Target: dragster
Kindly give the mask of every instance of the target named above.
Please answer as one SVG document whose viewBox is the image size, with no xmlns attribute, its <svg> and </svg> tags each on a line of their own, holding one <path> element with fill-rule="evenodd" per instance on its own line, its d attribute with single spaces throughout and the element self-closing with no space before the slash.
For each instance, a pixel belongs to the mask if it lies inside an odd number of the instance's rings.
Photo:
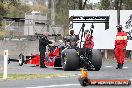
<svg viewBox="0 0 132 88">
<path fill-rule="evenodd" d="M 80 41 L 80 46 L 78 47 L 74 47 L 74 48 L 70 45 L 71 43 L 70 38 L 71 36 L 69 35 L 63 38 L 64 42 L 64 44 L 61 44 L 57 46 L 49 46 L 49 49 L 50 53 L 47 53 L 44 59 L 44 62 L 47 67 L 49 66 L 54 67 L 62 67 L 64 71 L 71 71 L 84 67 L 88 70 L 97 71 L 99 71 L 102 65 L 102 58 L 100 50 L 89 48 L 85 48 L 82 46 L 81 45 L 85 43 L 84 42 L 82 38 L 85 37 L 84 34 L 84 28 L 86 23 L 91 23 L 92 25 L 90 29 L 91 33 L 91 37 L 94 30 L 94 24 L 97 23 L 102 23 L 109 24 L 109 16 L 71 16 L 69 19 L 69 27 L 72 28 L 73 28 L 73 23 L 78 23 L 82 24 L 82 26 L 78 35 L 75 36 L 77 37 L 81 36 Z M 24 64 L 35 64 L 33 65 L 39 66 L 40 64 L 40 58 L 39 54 L 31 54 L 31 56 L 26 56 L 21 53 L 19 56 L 19 59 L 9 59 L 8 62 L 15 61 L 19 62 L 19 65 L 22 66 Z"/>
</svg>

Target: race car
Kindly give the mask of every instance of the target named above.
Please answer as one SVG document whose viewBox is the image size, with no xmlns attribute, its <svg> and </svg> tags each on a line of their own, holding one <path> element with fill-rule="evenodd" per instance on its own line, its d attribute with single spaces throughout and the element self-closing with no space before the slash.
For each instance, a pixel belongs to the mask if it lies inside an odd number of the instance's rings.
<svg viewBox="0 0 132 88">
<path fill-rule="evenodd" d="M 91 49 L 87 49 L 87 51 L 84 47 L 82 48 L 77 47 L 75 48 L 74 46 L 74 48 L 69 44 L 72 44 L 67 42 L 70 42 L 70 38 L 71 36 L 69 35 L 64 38 L 65 43 L 63 44 L 61 44 L 57 46 L 53 45 L 55 46 L 50 46 L 49 44 L 48 48 L 49 46 L 49 53 L 46 53 L 44 60 L 44 62 L 47 67 L 51 67 L 55 68 L 57 67 L 61 67 L 65 70 L 63 71 L 71 71 L 84 67 L 88 70 L 96 70 L 96 71 L 100 70 L 102 63 L 102 59 L 101 54 L 99 50 Z M 19 56 L 19 60 L 15 60 L 18 61 L 20 66 L 23 66 L 25 64 L 32 64 L 36 66 L 39 66 L 40 64 L 40 55 L 38 54 L 32 54 L 29 56 L 25 56 L 21 53 Z M 8 62 L 13 61 L 13 59 L 9 59 Z"/>
<path fill-rule="evenodd" d="M 80 19 L 79 22 L 80 23 L 83 23 L 81 28 L 79 34 L 77 35 L 78 37 L 81 36 L 80 41 L 80 42 L 80 47 L 74 47 L 74 48 L 69 44 L 71 44 L 70 42 L 67 46 L 67 42 L 69 42 L 71 36 L 69 35 L 64 38 L 64 43 L 66 44 L 62 44 L 57 46 L 49 46 L 49 49 L 50 53 L 48 53 L 45 55 L 44 62 L 47 67 L 51 66 L 52 67 L 61 67 L 65 70 L 63 71 L 71 71 L 84 67 L 88 70 L 90 70 L 99 71 L 102 65 L 102 58 L 100 50 L 90 48 L 86 48 L 81 46 L 82 45 L 81 42 L 82 43 L 86 42 L 82 40 L 83 35 L 84 37 L 84 21 L 82 20 L 83 22 L 80 22 Z M 21 53 L 19 56 L 19 60 L 18 61 L 20 66 L 22 66 L 24 64 L 33 64 L 37 66 L 41 65 L 40 64 L 40 58 L 39 54 L 31 54 L 31 56 L 25 56 Z M 93 17 L 89 16 L 91 17 L 85 17 L 84 19 L 87 24 L 86 20 L 87 21 L 89 21 L 89 20 L 86 19 L 90 19 L 90 20 L 91 23 L 91 19 L 96 19 L 94 18 L 98 19 L 102 19 L 102 23 L 104 22 L 108 23 L 108 20 L 107 22 L 106 18 L 109 19 L 109 17 Z M 72 23 L 74 23 L 74 21 L 78 21 L 78 20 L 73 20 L 74 19 L 75 19 L 79 16 L 75 17 L 72 17 Z M 8 61 L 10 64 L 10 61 L 15 61 L 11 59 L 9 59 Z M 101 23 L 98 21 L 101 21 L 101 20 L 97 20 L 97 24 L 98 23 Z M 93 30 L 91 30 L 91 35 L 92 37 Z M 92 26 L 93 26 L 93 22 L 96 22 L 96 20 L 95 20 L 92 22 Z M 73 25 L 73 24 L 69 24 L 72 25 Z"/>
<path fill-rule="evenodd" d="M 85 52 L 85 48 L 78 48 L 77 50 L 69 46 L 61 45 L 57 46 L 48 46 L 50 47 L 49 49 L 50 53 L 47 53 L 44 59 L 44 62 L 47 67 L 61 67 L 66 71 L 72 71 L 80 68 L 85 66 L 87 68 L 85 69 L 92 70 L 100 70 L 102 63 L 102 59 L 101 54 L 99 50 L 91 49 L 90 49 L 86 52 Z M 23 66 L 25 64 L 32 64 L 38 66 L 40 65 L 40 55 L 38 54 L 31 54 L 31 56 L 25 56 L 21 53 L 19 56 L 19 60 L 18 61 L 20 66 Z M 9 59 L 8 62 L 12 61 L 12 59 Z M 87 53 L 88 54 L 86 58 L 85 54 Z"/>
</svg>

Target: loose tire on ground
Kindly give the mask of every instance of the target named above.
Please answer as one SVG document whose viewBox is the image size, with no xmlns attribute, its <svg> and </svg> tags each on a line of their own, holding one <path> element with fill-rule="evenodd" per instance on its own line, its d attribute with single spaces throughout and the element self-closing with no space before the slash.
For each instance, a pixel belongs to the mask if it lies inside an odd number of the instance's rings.
<svg viewBox="0 0 132 88">
<path fill-rule="evenodd" d="M 65 72 L 66 71 L 72 71 L 76 70 L 79 66 L 79 55 L 78 55 L 76 50 L 74 49 L 67 49 L 63 51 L 62 50 L 61 57 L 61 64 Z"/>
<path fill-rule="evenodd" d="M 25 55 L 21 54 L 19 56 L 19 66 L 22 66 L 24 63 L 24 56 Z"/>
<path fill-rule="evenodd" d="M 89 58 L 90 63 L 91 62 L 95 69 L 91 69 L 90 66 L 89 67 L 86 63 L 85 66 L 87 70 L 99 71 L 102 65 L 102 56 L 100 51 L 96 49 L 92 49 L 92 58 Z"/>
</svg>

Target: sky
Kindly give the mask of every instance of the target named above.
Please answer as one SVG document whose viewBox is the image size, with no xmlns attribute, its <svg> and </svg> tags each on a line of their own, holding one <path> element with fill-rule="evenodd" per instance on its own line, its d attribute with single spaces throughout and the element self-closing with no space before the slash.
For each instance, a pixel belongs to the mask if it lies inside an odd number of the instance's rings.
<svg viewBox="0 0 132 88">
<path fill-rule="evenodd" d="M 96 3 L 100 1 L 101 0 L 90 0 L 91 3 Z"/>
</svg>

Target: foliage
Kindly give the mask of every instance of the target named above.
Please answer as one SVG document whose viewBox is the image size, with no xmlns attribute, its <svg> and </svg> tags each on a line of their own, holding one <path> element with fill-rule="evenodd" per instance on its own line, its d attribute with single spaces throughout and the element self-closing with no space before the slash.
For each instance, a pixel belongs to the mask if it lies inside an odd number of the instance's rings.
<svg viewBox="0 0 132 88">
<path fill-rule="evenodd" d="M 111 9 L 110 6 L 111 4 L 113 8 L 111 8 L 117 10 L 118 6 L 118 4 L 121 0 L 101 0 L 100 4 L 101 2 L 100 9 L 104 10 L 108 10 Z M 132 0 L 122 0 L 122 5 L 122 9 L 127 10 L 132 10 Z M 112 2 L 112 4 L 109 3 Z"/>
<path fill-rule="evenodd" d="M 8 9 L 8 12 L 6 16 L 9 17 L 24 17 L 26 15 L 24 14 L 31 11 L 31 7 L 27 5 L 21 5 L 20 3 L 20 5 L 16 7 L 12 6 L 11 6 L 9 11 Z"/>
<path fill-rule="evenodd" d="M 101 0 L 101 4 L 100 9 L 103 10 L 109 10 L 110 6 L 110 4 L 109 0 Z"/>
<path fill-rule="evenodd" d="M 31 10 L 40 11 L 42 13 L 47 13 L 48 9 L 45 4 L 41 3 L 38 3 L 34 4 L 32 7 L 31 5 Z"/>
<path fill-rule="evenodd" d="M 83 2 L 83 0 L 59 0 L 55 0 L 55 12 L 56 16 L 55 20 L 57 25 L 63 25 L 65 33 L 67 29 L 68 31 L 69 27 L 68 29 L 69 25 L 69 10 L 80 10 L 85 9 L 88 8 L 86 9 L 92 8 L 91 5 L 92 7 L 91 3 L 89 7 L 86 3 L 87 1 L 87 4 L 89 0 L 84 0 L 86 2 Z M 51 0 L 49 0 L 49 8 L 51 11 Z"/>
<path fill-rule="evenodd" d="M 8 12 L 9 7 L 12 6 L 17 6 L 17 4 L 19 0 L 0 0 L 0 30 L 2 25 L 2 20 L 3 16 L 5 16 Z"/>
<path fill-rule="evenodd" d="M 124 9 L 128 10 L 132 10 L 132 0 L 122 0 L 123 3 L 125 8 Z"/>
<path fill-rule="evenodd" d="M 0 15 L 1 19 L 3 16 L 7 14 L 8 10 L 9 9 L 11 9 L 8 7 L 13 6 L 17 6 L 18 4 L 18 0 L 0 0 Z"/>
<path fill-rule="evenodd" d="M 55 0 L 55 12 L 56 16 L 55 20 L 57 25 L 63 25 L 64 29 L 64 30 L 68 29 L 69 21 L 69 10 L 81 10 L 85 9 L 92 10 L 96 8 L 99 9 L 103 10 L 116 9 L 117 7 L 117 1 L 120 1 L 118 0 L 100 0 L 100 3 L 95 5 L 96 4 L 90 3 L 88 2 L 91 0 Z M 0 28 L 2 25 L 1 21 L 3 16 L 14 17 L 24 17 L 24 14 L 28 12 L 31 12 L 33 10 L 41 11 L 43 13 L 48 13 L 48 20 L 51 20 L 51 0 L 47 0 L 49 1 L 49 7 L 47 8 L 44 2 L 46 0 L 35 0 L 38 2 L 32 6 L 28 5 L 26 5 L 19 3 L 19 0 L 0 0 Z M 132 9 L 132 0 L 122 0 L 123 5 L 122 8 L 123 6 L 122 10 L 123 9 L 129 10 Z M 95 6 L 98 5 L 97 7 Z M 112 5 L 112 9 L 111 7 Z"/>
</svg>

